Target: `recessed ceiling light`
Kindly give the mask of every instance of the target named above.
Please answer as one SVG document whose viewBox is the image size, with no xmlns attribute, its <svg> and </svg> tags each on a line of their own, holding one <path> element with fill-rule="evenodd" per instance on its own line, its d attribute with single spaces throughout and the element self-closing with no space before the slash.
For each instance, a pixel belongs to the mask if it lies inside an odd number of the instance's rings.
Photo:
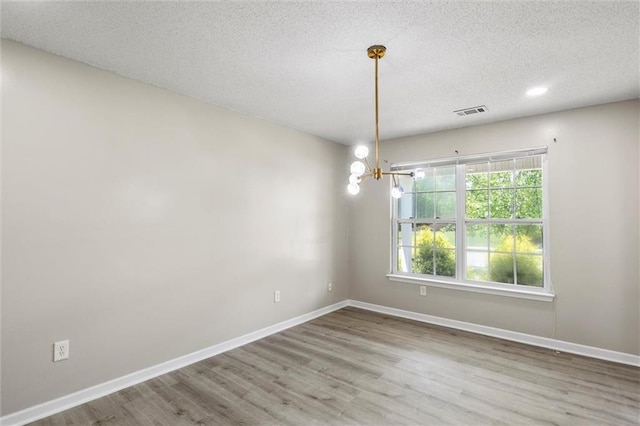
<svg viewBox="0 0 640 426">
<path fill-rule="evenodd" d="M 531 97 L 536 96 L 542 95 L 542 94 L 546 93 L 548 89 L 545 87 L 534 87 L 536 88 L 529 89 L 526 93 L 526 95 Z"/>
</svg>

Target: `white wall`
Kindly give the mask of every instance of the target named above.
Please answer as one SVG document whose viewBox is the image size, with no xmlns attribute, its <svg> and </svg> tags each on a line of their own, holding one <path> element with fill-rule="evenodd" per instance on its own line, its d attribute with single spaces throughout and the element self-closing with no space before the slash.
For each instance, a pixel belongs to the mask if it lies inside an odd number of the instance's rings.
<svg viewBox="0 0 640 426">
<path fill-rule="evenodd" d="M 550 225 L 551 275 L 557 298 L 553 303 L 429 287 L 427 297 L 419 297 L 417 285 L 387 281 L 385 274 L 389 269 L 390 240 L 388 183 L 365 183 L 350 207 L 350 298 L 391 307 L 587 345 L 632 354 L 640 354 L 639 195 L 639 101 L 633 100 L 454 130 L 384 142 L 381 147 L 381 157 L 393 163 L 454 156 L 457 149 L 461 155 L 531 147 L 549 146 L 548 173 L 550 196 Z"/>
<path fill-rule="evenodd" d="M 2 44 L 2 246 L 2 411 L 3 415 L 145 368 L 311 311 L 347 298 L 347 205 L 343 190 L 349 156 L 344 146 L 246 116 L 4 40 Z M 70 338 L 71 359 L 52 364 L 52 342 Z M 282 290 L 282 302 L 273 304 L 273 290 Z M 327 293 L 327 282 L 333 281 L 334 291 Z"/>
</svg>

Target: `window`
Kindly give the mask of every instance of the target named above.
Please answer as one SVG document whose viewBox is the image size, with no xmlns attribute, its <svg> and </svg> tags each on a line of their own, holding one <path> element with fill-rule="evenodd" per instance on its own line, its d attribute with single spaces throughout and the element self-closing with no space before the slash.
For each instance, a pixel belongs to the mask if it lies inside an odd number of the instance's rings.
<svg viewBox="0 0 640 426">
<path fill-rule="evenodd" d="M 393 242 L 391 278 L 406 278 L 459 285 L 528 292 L 550 293 L 547 256 L 545 202 L 544 196 L 546 148 L 478 156 L 470 156 L 392 166 L 393 171 L 422 170 L 425 178 L 418 180 L 403 175 L 399 182 L 405 191 L 402 197 L 394 201 L 392 226 Z"/>
</svg>

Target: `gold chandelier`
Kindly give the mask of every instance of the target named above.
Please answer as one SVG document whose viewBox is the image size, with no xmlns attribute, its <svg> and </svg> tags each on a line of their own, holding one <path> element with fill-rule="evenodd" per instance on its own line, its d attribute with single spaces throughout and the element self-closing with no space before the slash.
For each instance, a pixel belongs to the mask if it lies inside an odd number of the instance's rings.
<svg viewBox="0 0 640 426">
<path fill-rule="evenodd" d="M 367 178 L 372 177 L 376 180 L 380 180 L 384 175 L 388 175 L 392 177 L 393 185 L 391 191 L 392 198 L 399 198 L 403 196 L 404 191 L 397 181 L 397 176 L 410 176 L 417 180 L 424 177 L 424 172 L 420 170 L 412 172 L 386 172 L 381 169 L 379 161 L 379 112 L 378 79 L 378 61 L 385 55 L 386 47 L 381 45 L 373 45 L 367 49 L 368 57 L 374 59 L 375 63 L 375 167 L 371 167 L 367 159 L 369 152 L 368 147 L 363 145 L 357 146 L 355 150 L 355 156 L 359 159 L 351 164 L 350 168 L 351 174 L 349 178 L 348 192 L 354 195 L 359 193 L 360 189 L 360 184 Z"/>
</svg>

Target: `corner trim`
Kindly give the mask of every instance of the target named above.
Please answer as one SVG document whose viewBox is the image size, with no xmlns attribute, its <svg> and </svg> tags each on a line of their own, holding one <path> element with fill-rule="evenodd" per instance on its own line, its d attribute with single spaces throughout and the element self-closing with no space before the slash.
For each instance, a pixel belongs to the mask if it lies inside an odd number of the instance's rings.
<svg viewBox="0 0 640 426">
<path fill-rule="evenodd" d="M 192 364 L 263 338 L 348 306 L 348 300 L 339 302 L 293 318 L 209 347 L 165 362 L 76 392 L 65 396 L 36 405 L 0 418 L 0 426 L 20 426 L 52 415 L 118 391 Z"/>
<path fill-rule="evenodd" d="M 564 341 L 517 332 L 455 320 L 383 306 L 355 300 L 349 300 L 347 305 L 367 310 L 413 320 L 470 332 L 502 339 L 584 356 L 633 366 L 640 367 L 640 356 Z"/>
</svg>

